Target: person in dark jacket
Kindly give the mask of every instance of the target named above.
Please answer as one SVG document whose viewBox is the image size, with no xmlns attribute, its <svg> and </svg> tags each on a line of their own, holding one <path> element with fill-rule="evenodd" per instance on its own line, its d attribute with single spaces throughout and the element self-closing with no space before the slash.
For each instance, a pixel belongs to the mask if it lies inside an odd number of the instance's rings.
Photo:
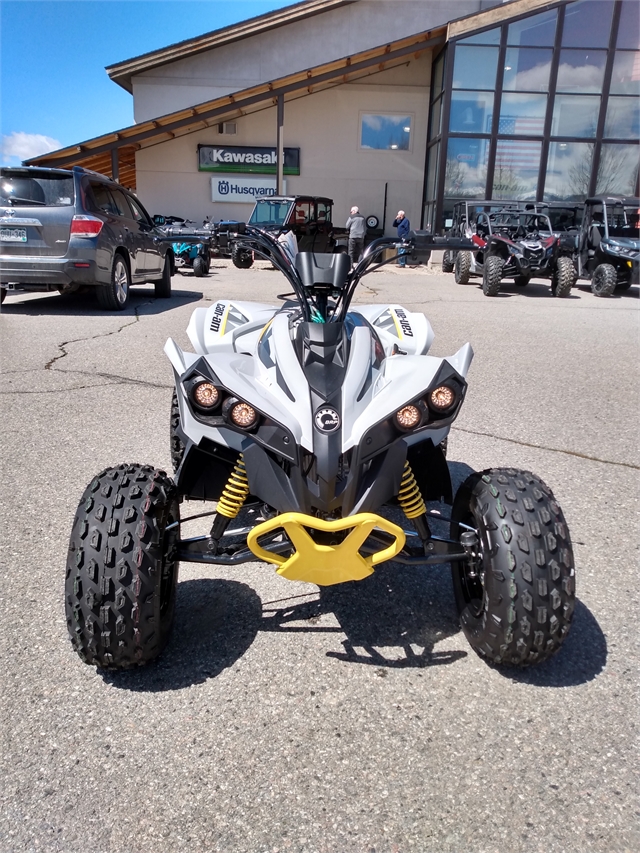
<svg viewBox="0 0 640 853">
<path fill-rule="evenodd" d="M 410 223 L 403 210 L 399 210 L 396 218 L 393 223 L 393 227 L 397 227 L 397 235 L 399 239 L 403 239 L 409 234 L 410 228 Z M 398 266 L 402 267 L 406 267 L 406 250 L 400 248 L 399 253 L 399 261 Z"/>
<path fill-rule="evenodd" d="M 345 226 L 349 231 L 348 248 L 348 252 L 354 267 L 361 258 L 364 246 L 364 242 L 366 231 L 366 224 L 364 216 L 360 213 L 358 206 L 353 206 L 350 211 L 350 215 Z"/>
</svg>

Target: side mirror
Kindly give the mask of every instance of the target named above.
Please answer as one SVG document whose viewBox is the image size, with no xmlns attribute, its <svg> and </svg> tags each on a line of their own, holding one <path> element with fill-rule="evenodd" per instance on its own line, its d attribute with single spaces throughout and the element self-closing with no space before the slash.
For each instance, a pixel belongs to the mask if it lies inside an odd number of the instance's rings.
<svg viewBox="0 0 640 853">
<path fill-rule="evenodd" d="M 166 220 L 164 216 L 160 215 L 154 215 L 153 218 L 153 222 L 155 226 L 162 226 L 166 224 Z"/>
</svg>

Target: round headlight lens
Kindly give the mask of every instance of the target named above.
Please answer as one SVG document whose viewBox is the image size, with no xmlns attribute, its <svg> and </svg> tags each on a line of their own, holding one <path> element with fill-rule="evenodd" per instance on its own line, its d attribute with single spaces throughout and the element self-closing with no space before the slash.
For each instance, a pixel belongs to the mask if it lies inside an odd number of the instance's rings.
<svg viewBox="0 0 640 853">
<path fill-rule="evenodd" d="M 210 409 L 214 407 L 218 404 L 220 397 L 218 389 L 210 382 L 205 381 L 198 384 L 193 388 L 192 394 L 194 402 L 200 407 Z"/>
<path fill-rule="evenodd" d="M 230 413 L 230 417 L 233 423 L 242 428 L 247 428 L 253 425 L 257 419 L 257 413 L 255 409 L 245 402 L 239 402 L 232 407 Z"/>
<path fill-rule="evenodd" d="M 398 411 L 395 416 L 397 424 L 403 429 L 411 429 L 417 427 L 420 423 L 422 418 L 422 414 L 419 408 L 414 405 L 407 405 Z"/>
<path fill-rule="evenodd" d="M 429 404 L 434 408 L 438 410 L 443 410 L 451 407 L 454 403 L 456 399 L 455 392 L 450 387 L 443 385 L 432 391 L 429 396 Z"/>
</svg>

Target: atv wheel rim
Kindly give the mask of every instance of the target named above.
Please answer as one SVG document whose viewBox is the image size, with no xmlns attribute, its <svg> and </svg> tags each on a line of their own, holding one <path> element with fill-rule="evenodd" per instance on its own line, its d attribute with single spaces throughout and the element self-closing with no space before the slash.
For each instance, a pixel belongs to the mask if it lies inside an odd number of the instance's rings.
<svg viewBox="0 0 640 853">
<path fill-rule="evenodd" d="M 122 261 L 118 261 L 114 273 L 114 282 L 115 296 L 119 304 L 123 305 L 126 301 L 128 293 L 128 279 L 126 267 Z"/>
</svg>

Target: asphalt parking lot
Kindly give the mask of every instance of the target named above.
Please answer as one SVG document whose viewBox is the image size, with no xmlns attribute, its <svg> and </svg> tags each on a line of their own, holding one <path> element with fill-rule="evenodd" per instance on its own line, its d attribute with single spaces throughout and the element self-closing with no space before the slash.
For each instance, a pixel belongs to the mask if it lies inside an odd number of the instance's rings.
<svg viewBox="0 0 640 853">
<path fill-rule="evenodd" d="M 231 568 L 181 565 L 174 635 L 160 661 L 140 671 L 106 676 L 80 662 L 67 639 L 63 594 L 66 552 L 75 508 L 86 485 L 101 468 L 131 460 L 170 470 L 168 432 L 172 374 L 162 350 L 168 335 L 187 347 L 186 327 L 193 308 L 223 296 L 271 302 L 287 285 L 274 269 L 241 271 L 219 260 L 207 278 L 175 275 L 172 300 L 154 300 L 152 288 L 134 288 L 130 307 L 121 314 L 103 313 L 87 296 L 8 295 L 0 315 L 2 420 L 2 618 L 0 632 L 2 695 L 0 852 L 47 851 L 110 853 L 426 853 L 611 853 L 640 850 L 637 755 L 639 586 L 638 581 L 638 287 L 613 299 L 597 299 L 587 290 L 575 289 L 570 299 L 553 299 L 542 282 L 486 299 L 477 285 L 456 286 L 451 275 L 393 268 L 366 277 L 356 299 L 365 302 L 396 302 L 427 314 L 436 333 L 433 355 L 451 355 L 468 340 L 475 350 L 467 400 L 449 438 L 449 464 L 457 484 L 472 469 L 507 465 L 534 471 L 548 483 L 565 512 L 575 548 L 578 601 L 573 627 L 559 655 L 537 668 L 499 670 L 477 658 L 458 627 L 448 566 L 418 569 L 387 565 L 365 582 L 323 591 L 280 579 L 263 563 Z"/>
</svg>

